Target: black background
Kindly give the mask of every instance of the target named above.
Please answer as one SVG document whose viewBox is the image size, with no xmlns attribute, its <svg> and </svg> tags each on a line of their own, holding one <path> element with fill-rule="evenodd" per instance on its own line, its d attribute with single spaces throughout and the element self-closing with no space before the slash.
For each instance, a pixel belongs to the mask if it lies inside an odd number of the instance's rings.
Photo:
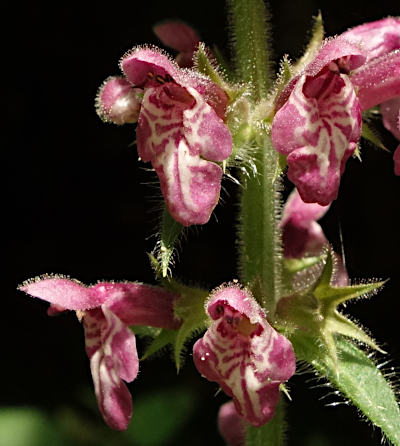
<svg viewBox="0 0 400 446">
<path fill-rule="evenodd" d="M 138 162 L 136 148 L 130 144 L 135 140 L 134 126 L 118 127 L 102 123 L 94 112 L 94 99 L 98 87 L 107 76 L 118 73 L 118 59 L 136 44 L 151 43 L 160 44 L 152 32 L 152 25 L 163 19 L 179 18 L 193 25 L 208 45 L 216 44 L 229 56 L 226 13 L 223 1 L 205 0 L 199 2 L 153 1 L 146 2 L 113 2 L 105 6 L 62 4 L 48 6 L 10 7 L 4 16 L 12 23 L 6 46 L 7 66 L 2 91 L 6 99 L 6 140 L 1 149 L 6 154 L 5 171 L 7 182 L 4 203 L 6 286 L 3 290 L 2 329 L 1 405 L 32 406 L 52 411 L 61 404 L 77 405 L 77 389 L 91 385 L 81 329 L 72 314 L 49 319 L 45 312 L 47 305 L 16 291 L 16 286 L 24 280 L 45 273 L 62 273 L 90 284 L 98 280 L 125 279 L 154 283 L 146 252 L 152 251 L 161 198 L 155 175 L 145 170 L 149 165 Z M 346 310 L 368 327 L 394 360 L 391 365 L 398 367 L 400 356 L 398 328 L 400 221 L 399 178 L 394 176 L 391 155 L 364 143 L 362 151 L 363 162 L 349 160 L 342 182 L 340 196 L 322 222 L 326 235 L 340 251 L 339 225 L 342 229 L 348 272 L 353 279 L 390 278 L 383 291 L 371 300 L 348 306 Z M 322 9 L 327 35 L 333 35 L 361 23 L 400 13 L 394 0 L 383 0 L 371 3 L 353 0 L 336 2 L 280 0 L 271 2 L 273 41 L 276 62 L 286 51 L 294 58 L 300 56 L 310 32 L 311 17 Z M 235 206 L 237 187 L 225 180 L 222 200 L 208 226 L 191 230 L 175 270 L 178 276 L 211 289 L 237 276 L 235 256 Z M 311 445 L 310 433 L 326 436 L 319 444 L 380 444 L 379 434 L 359 420 L 355 410 L 344 406 L 323 408 L 326 401 L 317 400 L 327 392 L 322 389 L 304 390 L 305 377 L 296 377 L 291 386 L 293 401 L 290 405 L 289 421 L 292 425 L 289 445 Z M 216 386 L 199 378 L 189 357 L 178 379 L 171 361 L 158 359 L 144 363 L 138 380 L 130 386 L 134 398 L 150 389 L 179 384 L 194 388 L 200 396 L 196 414 L 182 435 L 171 444 L 222 444 L 215 427 L 216 410 L 226 398 L 221 394 L 214 398 Z M 383 140 L 392 151 L 397 141 L 382 129 Z"/>
</svg>

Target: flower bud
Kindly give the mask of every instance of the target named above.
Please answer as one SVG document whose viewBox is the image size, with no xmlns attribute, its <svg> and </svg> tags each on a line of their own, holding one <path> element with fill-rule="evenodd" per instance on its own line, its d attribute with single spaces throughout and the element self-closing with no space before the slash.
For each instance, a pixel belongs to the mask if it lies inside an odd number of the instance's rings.
<svg viewBox="0 0 400 446">
<path fill-rule="evenodd" d="M 127 123 L 136 123 L 140 112 L 141 100 L 139 96 L 140 89 L 133 88 L 131 84 L 125 78 L 113 76 L 106 79 L 102 86 L 100 88 L 96 100 L 96 110 L 101 119 L 105 121 L 120 125 Z"/>
</svg>

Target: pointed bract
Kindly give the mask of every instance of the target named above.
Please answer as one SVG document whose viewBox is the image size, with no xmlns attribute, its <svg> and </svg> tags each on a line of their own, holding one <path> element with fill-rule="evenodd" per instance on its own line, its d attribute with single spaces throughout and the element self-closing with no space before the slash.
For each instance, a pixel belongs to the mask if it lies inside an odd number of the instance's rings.
<svg viewBox="0 0 400 446">
<path fill-rule="evenodd" d="M 200 373 L 208 379 L 217 382 L 229 396 L 233 397 L 237 412 L 250 423 L 256 426 L 260 426 L 272 418 L 279 398 L 279 385 L 290 378 L 295 373 L 295 359 L 293 349 L 289 341 L 270 326 L 265 318 L 264 313 L 248 290 L 243 289 L 235 285 L 231 285 L 214 291 L 207 305 L 207 311 L 212 320 L 211 324 L 202 339 L 198 340 L 194 346 L 193 351 L 194 362 Z"/>
</svg>

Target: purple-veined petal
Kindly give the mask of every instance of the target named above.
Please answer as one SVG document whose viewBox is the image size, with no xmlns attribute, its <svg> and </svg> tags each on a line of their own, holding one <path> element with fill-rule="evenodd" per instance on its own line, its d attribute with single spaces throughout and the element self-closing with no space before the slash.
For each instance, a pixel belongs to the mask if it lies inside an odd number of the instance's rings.
<svg viewBox="0 0 400 446">
<path fill-rule="evenodd" d="M 199 43 L 200 39 L 198 35 L 194 29 L 182 22 L 178 21 L 166 21 L 168 22 L 160 23 L 153 27 L 154 32 L 163 44 L 179 52 L 188 52 L 193 51 L 197 44 Z"/>
<path fill-rule="evenodd" d="M 388 54 L 375 59 L 354 72 L 351 77 L 351 81 L 357 90 L 357 95 L 359 99 L 362 110 L 366 110 L 378 104 L 382 103 L 400 95 L 400 49 Z"/>
<path fill-rule="evenodd" d="M 326 69 L 317 76 L 313 77 L 302 75 L 296 84 L 284 106 L 278 110 L 273 122 L 271 135 L 273 144 L 276 150 L 283 154 L 288 155 L 287 159 L 289 167 L 288 174 L 289 179 L 295 184 L 303 201 L 309 203 L 316 202 L 323 206 L 327 205 L 333 201 L 337 196 L 341 175 L 344 170 L 346 161 L 354 151 L 361 132 L 361 110 L 352 85 L 347 76 L 338 74 Z"/>
<path fill-rule="evenodd" d="M 385 127 L 388 130 L 400 141 L 400 96 L 392 99 L 381 104 L 380 109 L 382 116 L 382 120 Z"/>
<path fill-rule="evenodd" d="M 202 338 L 195 343 L 193 350 L 193 355 L 195 364 L 200 373 L 211 381 L 216 381 L 228 395 L 233 397 L 236 409 L 241 416 L 253 425 L 260 426 L 272 418 L 279 398 L 279 385 L 290 378 L 295 373 L 295 361 L 294 352 L 291 344 L 285 337 L 274 330 L 268 323 L 263 312 L 249 291 L 242 289 L 238 286 L 232 285 L 215 291 L 212 295 L 207 305 L 207 310 L 212 320 L 211 325 Z"/>
<path fill-rule="evenodd" d="M 183 122 L 185 139 L 192 148 L 197 148 L 201 156 L 207 160 L 218 161 L 223 161 L 232 153 L 232 137 L 227 127 L 224 123 L 217 115 L 213 108 L 204 101 L 198 91 L 188 86 L 187 90 L 195 100 L 194 106 L 183 111 Z"/>
<path fill-rule="evenodd" d="M 305 203 L 301 198 L 297 190 L 295 188 L 288 198 L 284 208 L 281 222 L 284 256 L 288 258 L 299 258 L 305 255 L 318 255 L 327 241 L 321 227 L 316 221 L 323 217 L 328 210 L 329 206 L 322 206 L 316 203 Z"/>
<path fill-rule="evenodd" d="M 395 17 L 389 17 L 380 20 L 363 24 L 350 29 L 341 35 L 341 37 L 358 44 L 367 52 L 367 61 L 388 53 L 400 47 L 400 19 Z"/>
<path fill-rule="evenodd" d="M 137 132 L 138 155 L 145 161 L 151 161 L 159 177 L 163 194 L 169 211 L 173 218 L 185 226 L 193 224 L 203 224 L 207 222 L 219 198 L 222 169 L 208 160 L 221 161 L 230 155 L 232 148 L 232 139 L 228 129 L 223 122 L 195 89 L 190 87 L 186 88 L 171 82 L 159 86 L 146 88 L 143 99 Z"/>
<path fill-rule="evenodd" d="M 107 307 L 86 311 L 83 320 L 85 331 L 86 350 L 90 361 L 90 366 L 98 405 L 105 421 L 112 429 L 126 430 L 132 415 L 132 401 L 131 394 L 122 380 L 130 382 L 137 377 L 139 362 L 137 354 L 135 337 L 131 330 L 114 314 Z"/>
<path fill-rule="evenodd" d="M 106 79 L 100 88 L 96 100 L 96 109 L 97 113 L 103 120 L 120 125 L 127 123 L 136 123 L 138 119 L 140 108 L 140 96 L 141 90 L 132 88 L 132 86 L 125 78 L 114 76 Z"/>
<path fill-rule="evenodd" d="M 37 297 L 59 307 L 69 310 L 88 310 L 99 306 L 107 300 L 107 296 L 99 293 L 93 292 L 93 290 L 76 280 L 66 278 L 57 276 L 44 276 L 44 277 L 32 280 L 26 281 L 19 289 L 34 297 Z"/>
<path fill-rule="evenodd" d="M 221 434 L 228 446 L 245 446 L 246 428 L 246 422 L 237 412 L 233 401 L 229 401 L 221 406 L 218 415 L 218 428 Z"/>
<path fill-rule="evenodd" d="M 92 287 L 93 292 L 102 295 L 106 295 L 107 299 L 101 308 L 106 308 L 114 314 L 126 325 L 150 325 L 154 327 L 158 327 L 170 329 L 175 329 L 179 327 L 181 322 L 174 314 L 174 305 L 179 298 L 179 295 L 165 290 L 163 288 L 135 282 L 100 282 Z"/>
</svg>

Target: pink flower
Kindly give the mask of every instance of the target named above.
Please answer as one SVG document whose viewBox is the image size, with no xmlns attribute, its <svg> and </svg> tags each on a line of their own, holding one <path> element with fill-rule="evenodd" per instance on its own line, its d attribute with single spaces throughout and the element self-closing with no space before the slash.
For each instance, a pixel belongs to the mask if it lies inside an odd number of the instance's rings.
<svg viewBox="0 0 400 446">
<path fill-rule="evenodd" d="M 182 22 L 178 21 L 166 21 L 168 22 L 161 23 L 153 27 L 153 31 L 164 45 L 179 52 L 175 59 L 180 67 L 193 67 L 193 54 L 197 47 L 200 41 L 200 38 L 194 29 Z"/>
<path fill-rule="evenodd" d="M 350 29 L 341 35 L 345 39 L 358 44 L 367 52 L 367 62 L 371 60 L 386 54 L 400 47 L 400 18 L 389 17 L 374 22 L 370 22 Z"/>
<path fill-rule="evenodd" d="M 359 47 L 339 37 L 326 41 L 315 58 L 298 77 L 293 80 L 282 96 L 287 99 L 283 106 L 276 113 L 272 127 L 272 142 L 276 150 L 286 155 L 289 168 L 288 177 L 296 186 L 304 202 L 317 203 L 325 207 L 337 197 L 341 174 L 344 170 L 346 161 L 354 151 L 361 134 L 361 109 L 352 84 L 347 74 L 365 62 L 365 57 Z"/>
<path fill-rule="evenodd" d="M 325 206 L 337 197 L 341 174 L 344 170 L 346 161 L 354 151 L 361 134 L 361 111 L 382 103 L 400 95 L 400 41 L 400 20 L 395 18 L 389 18 L 355 27 L 335 39 L 326 41 L 314 59 L 289 85 L 278 100 L 279 108 L 272 125 L 272 141 L 275 148 L 280 152 L 286 155 L 289 167 L 288 176 L 298 189 L 303 200 L 308 203 L 318 203 Z"/>
<path fill-rule="evenodd" d="M 367 63 L 353 73 L 351 78 L 352 82 L 357 89 L 362 111 L 380 104 L 384 126 L 393 133 L 396 138 L 400 140 L 400 18 L 389 17 L 381 20 L 356 27 L 343 34 L 345 38 L 362 45 L 368 52 Z M 400 176 L 400 144 L 394 154 L 395 174 Z"/>
<path fill-rule="evenodd" d="M 262 310 L 249 291 L 233 284 L 219 289 L 211 295 L 206 308 L 212 320 L 210 326 L 202 338 L 195 343 L 193 350 L 194 361 L 199 372 L 209 380 L 217 382 L 228 395 L 232 396 L 237 412 L 247 421 L 256 426 L 260 426 L 272 418 L 279 398 L 279 385 L 290 378 L 295 373 L 295 355 L 291 344 L 285 337 L 274 330 L 268 323 Z"/>
<path fill-rule="evenodd" d="M 228 446 L 245 446 L 246 428 L 246 422 L 237 412 L 233 401 L 229 401 L 221 406 L 218 415 L 218 428 L 221 434 Z"/>
<path fill-rule="evenodd" d="M 206 223 L 219 199 L 222 175 L 222 169 L 217 163 L 225 160 L 232 153 L 232 137 L 224 121 L 227 102 L 227 96 L 219 86 L 194 71 L 182 70 L 159 50 L 139 47 L 126 54 L 122 59 L 120 65 L 126 77 L 125 83 L 143 90 L 138 120 L 137 133 L 137 145 L 139 155 L 144 162 L 150 161 L 160 180 L 161 188 L 169 212 L 173 218 L 184 226 Z M 100 108 L 113 110 L 115 106 L 102 103 L 107 89 L 107 84 L 99 94 Z"/>
<path fill-rule="evenodd" d="M 281 223 L 284 254 L 285 258 L 303 258 L 305 254 L 310 255 L 319 255 L 324 245 L 328 243 L 320 225 L 316 222 L 325 215 L 330 206 L 322 206 L 316 203 L 305 203 L 301 198 L 297 190 L 295 188 L 287 200 L 283 212 Z"/>
<path fill-rule="evenodd" d="M 98 405 L 105 421 L 113 429 L 126 430 L 132 414 L 132 402 L 130 393 L 123 381 L 130 382 L 134 380 L 138 373 L 139 362 L 137 354 L 135 337 L 128 325 L 148 325 L 173 329 L 178 327 L 181 322 L 174 317 L 173 305 L 179 296 L 159 288 L 133 282 L 115 283 L 102 282 L 88 287 L 75 280 L 48 276 L 37 280 L 25 282 L 20 288 L 28 294 L 51 303 L 51 308 L 73 310 L 84 323 L 86 351 L 90 360 L 90 366 Z"/>
</svg>

